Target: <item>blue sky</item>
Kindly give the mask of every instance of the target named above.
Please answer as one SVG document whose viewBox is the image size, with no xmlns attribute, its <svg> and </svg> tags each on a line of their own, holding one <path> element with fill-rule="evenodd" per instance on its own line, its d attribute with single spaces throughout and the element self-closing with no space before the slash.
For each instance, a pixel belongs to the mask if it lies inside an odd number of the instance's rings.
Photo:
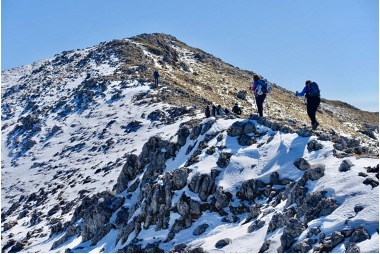
<svg viewBox="0 0 380 254">
<path fill-rule="evenodd" d="M 239 68 L 258 72 L 270 81 L 292 91 L 302 90 L 305 80 L 310 79 L 320 84 L 322 98 L 345 101 L 361 109 L 375 111 L 379 111 L 379 5 L 377 0 L 233 0 L 195 0 L 189 1 L 167 0 L 160 1 L 154 0 L 56 0 L 1 0 L 1 69 L 3 70 L 31 63 L 35 61 L 47 58 L 66 50 L 85 48 L 109 40 L 127 38 L 140 34 L 158 32 L 169 34 L 191 46 L 199 48 Z"/>
</svg>

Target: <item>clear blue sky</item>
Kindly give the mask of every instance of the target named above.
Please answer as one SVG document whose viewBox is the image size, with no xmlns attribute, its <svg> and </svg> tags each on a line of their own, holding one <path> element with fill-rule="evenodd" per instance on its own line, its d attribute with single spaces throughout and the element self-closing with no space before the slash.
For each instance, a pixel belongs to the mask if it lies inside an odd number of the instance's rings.
<svg viewBox="0 0 380 254">
<path fill-rule="evenodd" d="M 50 57 L 65 50 L 84 48 L 109 40 L 127 38 L 140 34 L 158 32 L 170 34 L 189 45 L 199 48 L 239 68 L 258 72 L 270 81 L 292 91 L 299 91 L 303 88 L 305 80 L 310 79 L 316 81 L 320 86 L 324 98 L 345 101 L 359 108 L 372 111 L 379 111 L 379 0 L 228 0 L 194 0 L 190 1 L 168 0 L 55 0 L 1 0 L 1 40 L 1 70 L 8 69 Z"/>
</svg>

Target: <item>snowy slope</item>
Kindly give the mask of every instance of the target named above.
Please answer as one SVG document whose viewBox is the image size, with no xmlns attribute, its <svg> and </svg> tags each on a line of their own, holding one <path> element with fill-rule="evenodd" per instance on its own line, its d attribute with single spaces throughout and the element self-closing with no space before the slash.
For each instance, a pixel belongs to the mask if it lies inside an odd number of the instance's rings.
<svg viewBox="0 0 380 254">
<path fill-rule="evenodd" d="M 204 119 L 203 113 L 195 107 L 180 107 L 161 100 L 163 95 L 182 94 L 165 83 L 154 89 L 149 81 L 139 78 L 138 64 L 131 68 L 133 74 L 120 76 L 122 62 L 113 51 L 100 51 L 96 46 L 82 50 L 66 52 L 49 59 L 2 73 L 2 127 L 1 144 L 2 176 L 1 180 L 2 252 L 99 252 L 136 251 L 255 252 L 313 251 L 344 252 L 349 246 L 359 248 L 361 252 L 379 252 L 379 230 L 378 159 L 366 155 L 367 144 L 341 135 L 319 131 L 310 136 L 300 135 L 286 128 L 273 128 L 265 119 L 226 117 Z M 194 60 L 194 53 L 179 46 L 172 46 L 191 73 L 202 64 Z M 143 55 L 156 67 L 169 70 L 168 74 L 175 75 L 170 65 L 163 66 L 159 57 L 144 49 Z M 141 164 L 127 180 L 123 177 L 134 154 Z M 233 134 L 232 129 L 240 124 L 250 130 L 245 133 Z M 175 188 L 174 176 L 181 170 L 187 172 L 177 179 L 181 186 Z M 305 169 L 295 164 L 301 157 L 310 165 Z M 163 227 L 159 228 L 160 210 L 165 212 Z M 341 165 L 351 162 L 353 166 L 341 171 Z M 145 48 L 138 43 L 125 40 L 139 48 Z M 317 149 L 308 149 L 315 142 L 319 145 Z M 302 224 L 301 231 L 290 227 Z M 161 207 L 153 212 L 149 207 Z M 164 168 L 158 167 L 163 159 Z M 250 144 L 242 144 L 244 138 Z"/>
</svg>

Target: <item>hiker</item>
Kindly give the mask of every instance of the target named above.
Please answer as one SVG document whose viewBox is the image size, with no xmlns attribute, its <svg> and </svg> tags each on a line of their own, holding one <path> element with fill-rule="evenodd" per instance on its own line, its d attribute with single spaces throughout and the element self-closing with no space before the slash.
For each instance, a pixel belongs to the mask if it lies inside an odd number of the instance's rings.
<svg viewBox="0 0 380 254">
<path fill-rule="evenodd" d="M 155 86 L 159 85 L 158 84 L 159 72 L 156 70 L 154 70 L 153 76 L 154 78 Z"/>
<path fill-rule="evenodd" d="M 231 114 L 230 113 L 230 112 L 228 108 L 225 108 L 224 110 L 224 114 L 227 115 Z"/>
<path fill-rule="evenodd" d="M 260 79 L 260 76 L 257 74 L 256 73 L 253 77 L 254 81 L 252 86 L 254 93 L 256 103 L 259 115 L 260 116 L 262 117 L 263 115 L 263 104 L 266 97 L 266 93 L 262 92 L 262 86 L 266 84 L 264 80 Z"/>
<path fill-rule="evenodd" d="M 307 102 L 307 113 L 311 121 L 311 125 L 313 130 L 315 130 L 319 124 L 316 119 L 316 112 L 318 107 L 320 103 L 320 91 L 318 85 L 314 82 L 310 80 L 305 81 L 305 85 L 304 89 L 300 92 L 296 91 L 296 96 L 303 96 L 305 95 Z"/>
<path fill-rule="evenodd" d="M 215 117 L 216 115 L 216 107 L 213 103 L 211 111 L 211 116 Z"/>
<path fill-rule="evenodd" d="M 234 108 L 233 106 L 232 112 L 238 115 L 241 115 L 242 112 L 241 111 L 240 106 L 239 108 L 238 103 L 235 103 Z"/>
<path fill-rule="evenodd" d="M 225 115 L 224 114 L 224 112 L 221 106 L 222 105 L 218 105 L 216 109 L 216 115 L 221 116 Z"/>
<path fill-rule="evenodd" d="M 209 105 L 207 105 L 205 110 L 205 114 L 206 118 L 209 118 L 210 116 L 210 110 Z"/>
</svg>

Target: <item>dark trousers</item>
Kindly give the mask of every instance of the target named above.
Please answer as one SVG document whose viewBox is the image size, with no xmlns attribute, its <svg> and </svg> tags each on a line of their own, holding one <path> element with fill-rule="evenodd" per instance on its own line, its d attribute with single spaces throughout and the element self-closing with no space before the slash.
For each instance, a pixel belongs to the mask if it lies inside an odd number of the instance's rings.
<svg viewBox="0 0 380 254">
<path fill-rule="evenodd" d="M 266 94 L 262 94 L 264 95 L 259 95 L 255 96 L 256 103 L 258 110 L 259 115 L 262 116 L 263 116 L 263 104 L 266 97 Z"/>
<path fill-rule="evenodd" d="M 316 121 L 316 112 L 318 107 L 320 103 L 320 98 L 318 97 L 308 97 L 307 100 L 307 113 L 311 121 L 311 124 L 313 124 L 318 121 Z"/>
<path fill-rule="evenodd" d="M 158 85 L 158 77 L 156 77 L 154 78 L 155 82 L 155 85 Z"/>
</svg>

